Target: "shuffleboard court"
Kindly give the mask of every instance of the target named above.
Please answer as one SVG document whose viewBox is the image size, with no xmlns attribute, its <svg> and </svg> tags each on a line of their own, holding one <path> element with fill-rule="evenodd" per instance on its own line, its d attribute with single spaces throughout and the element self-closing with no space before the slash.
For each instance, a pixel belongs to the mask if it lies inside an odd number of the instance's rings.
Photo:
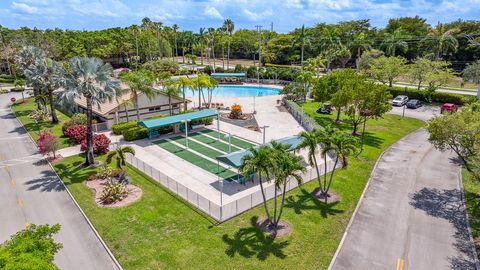
<svg viewBox="0 0 480 270">
<path fill-rule="evenodd" d="M 231 141 L 232 144 L 243 149 L 247 149 L 253 146 L 255 146 L 254 144 L 238 138 L 234 136 L 232 136 Z M 215 138 L 219 137 L 218 136 L 218 132 L 213 130 L 207 129 L 199 131 L 200 133 L 209 135 Z M 228 142 L 228 137 L 225 137 L 225 133 L 221 133 L 220 135 L 220 139 L 224 141 Z"/>
<path fill-rule="evenodd" d="M 210 158 L 215 159 L 219 156 L 223 155 L 223 153 L 203 145 L 193 141 L 194 140 L 188 140 L 188 147 L 197 152 Z M 174 141 L 184 146 L 186 145 L 186 141 L 185 137 L 179 136 L 175 137 L 170 138 L 170 140 Z"/>
<path fill-rule="evenodd" d="M 221 140 L 219 141 L 210 137 L 204 135 L 200 133 L 191 133 L 193 134 L 189 134 L 189 137 L 194 139 L 198 141 L 209 145 L 224 152 L 228 153 L 229 149 L 229 147 L 228 142 Z M 232 144 L 232 152 L 234 152 L 243 149 L 239 147 Z"/>
</svg>

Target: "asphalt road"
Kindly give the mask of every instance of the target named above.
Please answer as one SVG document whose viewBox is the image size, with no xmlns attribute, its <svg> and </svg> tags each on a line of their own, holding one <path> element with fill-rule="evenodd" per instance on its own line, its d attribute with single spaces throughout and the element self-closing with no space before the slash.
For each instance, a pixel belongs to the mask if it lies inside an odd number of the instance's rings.
<svg viewBox="0 0 480 270">
<path fill-rule="evenodd" d="M 428 269 L 475 269 L 473 246 L 467 226 L 467 221 L 459 183 L 459 173 L 460 167 L 456 162 L 453 153 L 437 151 L 427 140 L 428 133 L 423 128 L 407 136 L 396 143 L 382 156 L 372 174 L 370 183 L 359 206 L 336 258 L 332 263 L 332 269 L 413 269 L 417 270 Z"/>
<path fill-rule="evenodd" d="M 55 264 L 61 269 L 118 269 L 110 256 L 90 227 L 56 175 L 46 161 L 38 154 L 35 146 L 8 107 L 10 97 L 16 94 L 2 94 L 0 98 L 0 242 L 7 240 L 14 233 L 25 228 L 27 224 L 61 224 L 61 230 L 55 237 L 57 241 L 62 243 L 63 247 L 55 257 Z"/>
</svg>

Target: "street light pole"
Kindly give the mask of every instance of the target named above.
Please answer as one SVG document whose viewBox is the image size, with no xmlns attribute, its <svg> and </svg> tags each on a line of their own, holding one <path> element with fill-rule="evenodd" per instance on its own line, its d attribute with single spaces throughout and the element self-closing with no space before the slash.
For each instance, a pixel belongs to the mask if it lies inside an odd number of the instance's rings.
<svg viewBox="0 0 480 270">
<path fill-rule="evenodd" d="M 263 126 L 259 128 L 263 129 L 263 144 L 267 143 L 266 142 L 266 128 L 270 127 L 266 125 Z"/>
<path fill-rule="evenodd" d="M 189 145 L 188 147 L 188 122 L 191 120 L 186 119 L 188 120 L 184 120 L 185 125 L 185 129 L 186 143 L 186 147 L 188 150 Z"/>
<path fill-rule="evenodd" d="M 232 137 L 231 133 L 227 132 L 228 133 L 224 136 L 227 137 L 228 135 L 229 149 L 229 153 L 231 153 L 231 137 Z"/>
</svg>

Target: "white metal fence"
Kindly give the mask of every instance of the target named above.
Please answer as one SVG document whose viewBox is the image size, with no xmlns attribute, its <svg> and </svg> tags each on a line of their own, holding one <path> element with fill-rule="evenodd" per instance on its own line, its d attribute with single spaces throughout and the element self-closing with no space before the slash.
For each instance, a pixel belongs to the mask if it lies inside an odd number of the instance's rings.
<svg viewBox="0 0 480 270">
<path fill-rule="evenodd" d="M 183 185 L 174 179 L 171 178 L 139 159 L 132 155 L 128 154 L 125 159 L 129 164 L 153 179 L 172 192 L 187 201 L 196 208 L 220 222 L 227 220 L 262 203 L 263 201 L 261 190 L 258 190 L 234 201 L 221 205 L 203 196 Z M 302 178 L 305 183 L 315 179 L 317 176 L 314 167 L 302 174 Z M 267 200 L 273 198 L 275 193 L 275 185 L 269 185 L 264 189 Z M 297 182 L 292 180 L 288 182 L 286 189 L 288 191 L 293 189 L 298 186 Z M 327 170 L 330 172 L 334 163 L 330 160 L 327 165 Z M 237 184 L 224 181 L 224 185 Z M 283 191 L 281 190 L 276 194 L 280 195 Z M 218 199 L 221 195 L 220 191 L 218 193 Z"/>
<path fill-rule="evenodd" d="M 294 102 L 283 97 L 282 101 L 284 105 L 292 116 L 293 116 L 302 127 L 309 132 L 310 132 L 314 129 L 321 129 L 322 127 L 313 119 L 298 105 Z"/>
</svg>

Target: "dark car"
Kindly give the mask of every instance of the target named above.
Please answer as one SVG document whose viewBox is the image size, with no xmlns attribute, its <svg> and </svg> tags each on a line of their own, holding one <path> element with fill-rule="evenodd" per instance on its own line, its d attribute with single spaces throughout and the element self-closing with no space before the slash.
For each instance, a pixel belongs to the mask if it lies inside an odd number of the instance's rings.
<svg viewBox="0 0 480 270">
<path fill-rule="evenodd" d="M 416 109 L 422 106 L 423 106 L 423 102 L 419 100 L 415 99 L 411 99 L 413 100 L 409 100 L 406 104 L 406 107 L 412 109 Z"/>
<path fill-rule="evenodd" d="M 442 113 L 447 112 L 452 113 L 457 111 L 458 109 L 457 105 L 456 105 L 452 103 L 444 103 L 441 108 L 441 114 L 444 114 Z"/>
<path fill-rule="evenodd" d="M 324 114 L 331 114 L 332 110 L 332 106 L 329 104 L 325 104 L 327 103 L 323 104 L 323 107 L 318 108 L 316 111 L 317 113 Z"/>
</svg>

